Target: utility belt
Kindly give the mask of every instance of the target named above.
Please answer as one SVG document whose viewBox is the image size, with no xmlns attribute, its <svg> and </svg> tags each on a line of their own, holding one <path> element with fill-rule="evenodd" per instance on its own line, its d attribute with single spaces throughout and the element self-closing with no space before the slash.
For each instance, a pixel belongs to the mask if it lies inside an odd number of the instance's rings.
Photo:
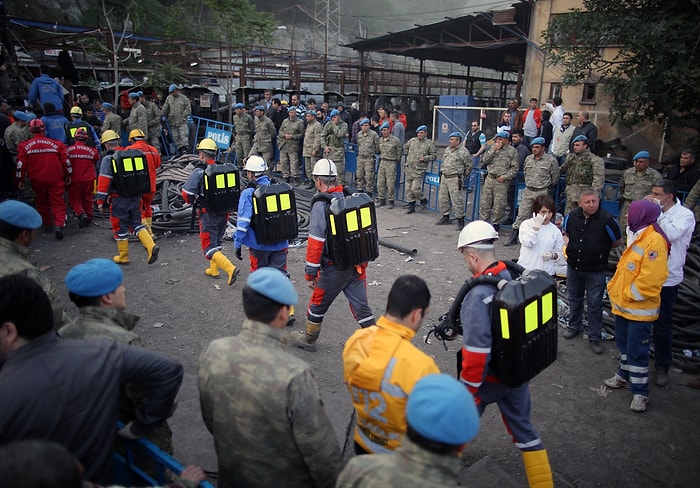
<svg viewBox="0 0 700 488">
<path fill-rule="evenodd" d="M 530 191 L 536 192 L 538 191 L 549 190 L 549 186 L 540 188 L 536 188 L 528 186 L 526 186 L 526 189 Z"/>
<path fill-rule="evenodd" d="M 395 159 L 390 159 L 380 158 L 380 163 L 383 162 L 393 163 L 397 163 L 399 161 Z"/>
<path fill-rule="evenodd" d="M 456 178 L 462 176 L 461 174 L 457 174 L 447 175 L 443 173 L 441 173 L 440 176 L 444 178 L 450 179 L 451 178 Z"/>
</svg>

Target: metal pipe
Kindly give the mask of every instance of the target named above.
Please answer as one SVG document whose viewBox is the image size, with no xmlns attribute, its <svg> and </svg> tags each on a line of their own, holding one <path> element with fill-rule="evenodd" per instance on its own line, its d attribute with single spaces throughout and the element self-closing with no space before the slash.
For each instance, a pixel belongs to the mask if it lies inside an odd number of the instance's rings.
<svg viewBox="0 0 700 488">
<path fill-rule="evenodd" d="M 383 239 L 379 239 L 379 244 L 386 247 L 397 250 L 398 251 L 412 256 L 418 253 L 417 249 L 410 249 L 399 244 L 396 244 Z"/>
</svg>

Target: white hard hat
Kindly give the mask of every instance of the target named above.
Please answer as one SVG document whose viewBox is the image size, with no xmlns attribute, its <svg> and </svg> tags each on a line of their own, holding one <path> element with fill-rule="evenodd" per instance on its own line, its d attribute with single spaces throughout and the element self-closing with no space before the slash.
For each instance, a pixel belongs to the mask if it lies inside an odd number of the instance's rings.
<svg viewBox="0 0 700 488">
<path fill-rule="evenodd" d="M 335 163 L 329 159 L 323 158 L 317 161 L 314 166 L 312 173 L 312 175 L 317 176 L 333 177 L 337 177 L 337 169 Z"/>
<path fill-rule="evenodd" d="M 263 158 L 256 155 L 254 155 L 247 158 L 244 170 L 249 171 L 255 173 L 261 173 L 263 172 L 268 168 Z"/>
<path fill-rule="evenodd" d="M 458 248 L 460 249 L 466 246 L 473 246 L 474 244 L 481 243 L 486 245 L 483 247 L 491 247 L 490 243 L 481 241 L 491 241 L 499 238 L 498 232 L 494 229 L 492 225 L 485 221 L 481 220 L 477 220 L 466 225 L 460 232 L 458 240 Z"/>
</svg>

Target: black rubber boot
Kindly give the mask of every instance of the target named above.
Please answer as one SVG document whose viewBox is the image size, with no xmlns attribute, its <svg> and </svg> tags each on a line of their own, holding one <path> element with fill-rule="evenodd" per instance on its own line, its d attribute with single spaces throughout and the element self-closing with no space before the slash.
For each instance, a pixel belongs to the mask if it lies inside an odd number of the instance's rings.
<svg viewBox="0 0 700 488">
<path fill-rule="evenodd" d="M 449 215 L 443 215 L 441 219 L 437 222 L 436 221 L 436 225 L 448 225 L 450 224 L 450 220 Z"/>
<path fill-rule="evenodd" d="M 518 240 L 519 230 L 515 228 L 514 227 L 511 235 L 508 241 L 504 243 L 504 246 L 510 246 L 514 245 L 518 243 Z"/>
<path fill-rule="evenodd" d="M 457 227 L 460 232 L 464 227 L 465 225 L 465 221 L 464 217 L 462 217 L 457 219 Z"/>
<path fill-rule="evenodd" d="M 406 213 L 409 214 L 415 213 L 416 202 L 414 201 L 408 203 L 408 209 Z"/>
</svg>

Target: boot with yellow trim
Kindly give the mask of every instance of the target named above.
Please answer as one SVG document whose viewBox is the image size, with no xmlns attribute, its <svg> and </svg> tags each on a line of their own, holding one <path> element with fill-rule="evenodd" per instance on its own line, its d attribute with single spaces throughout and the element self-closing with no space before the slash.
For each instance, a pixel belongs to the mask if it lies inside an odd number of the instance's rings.
<svg viewBox="0 0 700 488">
<path fill-rule="evenodd" d="M 235 282 L 238 275 L 241 270 L 233 264 L 221 251 L 217 251 L 212 255 L 211 260 L 214 263 L 228 274 L 228 285 L 231 286 Z"/>
<path fill-rule="evenodd" d="M 293 326 L 296 320 L 295 315 L 295 307 L 291 304 L 287 323 L 286 324 L 287 328 Z"/>
<path fill-rule="evenodd" d="M 523 451 L 522 453 L 529 486 L 531 488 L 554 488 L 553 478 L 546 450 L 539 450 L 537 451 Z"/>
<path fill-rule="evenodd" d="M 138 231 L 137 236 L 142 244 L 148 252 L 147 263 L 152 264 L 156 262 L 158 258 L 159 251 L 159 247 L 154 243 L 153 239 L 145 227 Z"/>
<path fill-rule="evenodd" d="M 154 233 L 153 233 L 151 225 L 152 225 L 152 217 L 144 217 L 141 222 L 146 228 L 146 229 L 151 236 L 151 237 L 155 237 Z"/>
<path fill-rule="evenodd" d="M 297 331 L 291 334 L 291 341 L 294 346 L 304 349 L 310 352 L 316 352 L 316 343 L 320 334 L 321 324 L 317 324 L 307 321 L 305 331 Z"/>
<path fill-rule="evenodd" d="M 213 259 L 209 261 L 209 267 L 205 270 L 205 274 L 213 278 L 218 279 L 219 277 L 219 268 L 217 264 L 215 263 Z"/>
<path fill-rule="evenodd" d="M 129 265 L 128 245 L 129 246 L 128 240 L 124 239 L 125 240 L 117 240 L 118 255 L 113 257 L 113 261 L 118 264 L 123 265 Z"/>
</svg>

